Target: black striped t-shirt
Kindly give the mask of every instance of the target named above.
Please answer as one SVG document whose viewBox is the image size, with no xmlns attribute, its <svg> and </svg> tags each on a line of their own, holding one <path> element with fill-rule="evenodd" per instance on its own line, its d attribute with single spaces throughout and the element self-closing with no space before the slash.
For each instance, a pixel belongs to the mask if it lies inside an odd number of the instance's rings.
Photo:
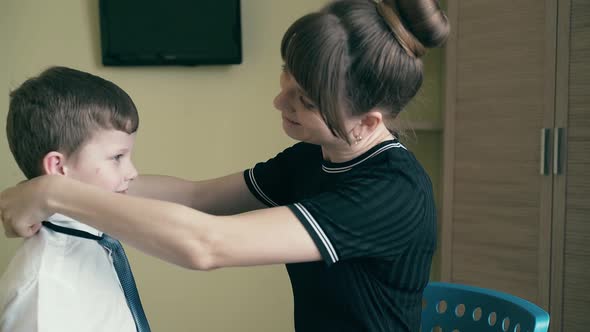
<svg viewBox="0 0 590 332">
<path fill-rule="evenodd" d="M 288 206 L 306 228 L 322 255 L 324 262 L 286 264 L 294 294 L 295 328 L 297 332 L 322 331 L 417 331 L 420 325 L 422 292 L 428 281 L 432 256 L 436 246 L 436 212 L 430 179 L 414 156 L 397 139 L 381 143 L 355 159 L 342 163 L 333 163 L 323 160 L 320 146 L 304 143 L 298 143 L 280 153 L 275 157 L 244 172 L 246 182 L 251 192 L 262 202 L 269 206 Z"/>
</svg>

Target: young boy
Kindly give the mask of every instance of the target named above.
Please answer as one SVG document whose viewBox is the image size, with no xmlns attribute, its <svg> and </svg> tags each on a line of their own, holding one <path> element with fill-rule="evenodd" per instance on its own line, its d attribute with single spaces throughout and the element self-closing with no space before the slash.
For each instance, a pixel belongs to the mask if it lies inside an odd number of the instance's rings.
<svg viewBox="0 0 590 332">
<path fill-rule="evenodd" d="M 0 280 L 0 331 L 13 332 L 52 331 L 67 332 L 94 331 L 150 331 L 124 252 L 117 241 L 98 230 L 63 215 L 56 214 L 49 218 L 36 236 L 26 240 L 18 250 Z M 139 120 L 136 108 L 130 97 L 115 84 L 94 75 L 63 67 L 53 67 L 28 80 L 10 94 L 10 103 L 6 126 L 9 146 L 19 167 L 28 179 L 45 174 L 69 177 L 108 190 L 125 194 L 129 184 L 137 175 L 131 156 Z"/>
</svg>

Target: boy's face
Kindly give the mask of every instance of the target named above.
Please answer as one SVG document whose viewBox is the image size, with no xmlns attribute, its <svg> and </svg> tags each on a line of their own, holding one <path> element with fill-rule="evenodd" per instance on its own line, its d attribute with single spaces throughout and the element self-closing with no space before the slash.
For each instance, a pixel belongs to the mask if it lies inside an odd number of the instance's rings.
<svg viewBox="0 0 590 332">
<path fill-rule="evenodd" d="M 99 187 L 113 192 L 126 193 L 130 182 L 137 176 L 137 171 L 134 166 L 131 159 L 131 155 L 135 140 L 135 133 L 129 135 L 125 132 L 112 129 L 107 130 L 100 129 L 95 131 L 91 138 L 86 142 L 71 156 L 66 161 L 64 165 L 67 169 L 66 175 L 79 181 Z"/>
</svg>

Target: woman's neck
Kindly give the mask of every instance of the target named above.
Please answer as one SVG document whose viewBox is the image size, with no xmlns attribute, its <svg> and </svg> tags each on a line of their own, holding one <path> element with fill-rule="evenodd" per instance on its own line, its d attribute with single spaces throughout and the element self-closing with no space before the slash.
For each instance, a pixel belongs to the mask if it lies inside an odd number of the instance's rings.
<svg viewBox="0 0 590 332">
<path fill-rule="evenodd" d="M 348 161 L 360 156 L 375 146 L 385 141 L 394 139 L 394 137 L 384 125 L 380 126 L 367 137 L 365 137 L 358 142 L 354 142 L 350 145 L 343 140 L 339 140 L 339 143 L 332 145 L 322 145 L 322 151 L 324 159 L 334 163 L 339 163 Z"/>
</svg>

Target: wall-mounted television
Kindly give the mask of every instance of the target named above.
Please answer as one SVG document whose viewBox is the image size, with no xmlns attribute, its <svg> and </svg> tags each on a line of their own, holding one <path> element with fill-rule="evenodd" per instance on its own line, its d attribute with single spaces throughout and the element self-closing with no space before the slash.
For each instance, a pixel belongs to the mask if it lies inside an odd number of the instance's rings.
<svg viewBox="0 0 590 332">
<path fill-rule="evenodd" d="M 241 19 L 240 14 L 240 0 L 99 0 L 102 63 L 106 66 L 176 65 L 238 64 L 242 62 Z"/>
</svg>

